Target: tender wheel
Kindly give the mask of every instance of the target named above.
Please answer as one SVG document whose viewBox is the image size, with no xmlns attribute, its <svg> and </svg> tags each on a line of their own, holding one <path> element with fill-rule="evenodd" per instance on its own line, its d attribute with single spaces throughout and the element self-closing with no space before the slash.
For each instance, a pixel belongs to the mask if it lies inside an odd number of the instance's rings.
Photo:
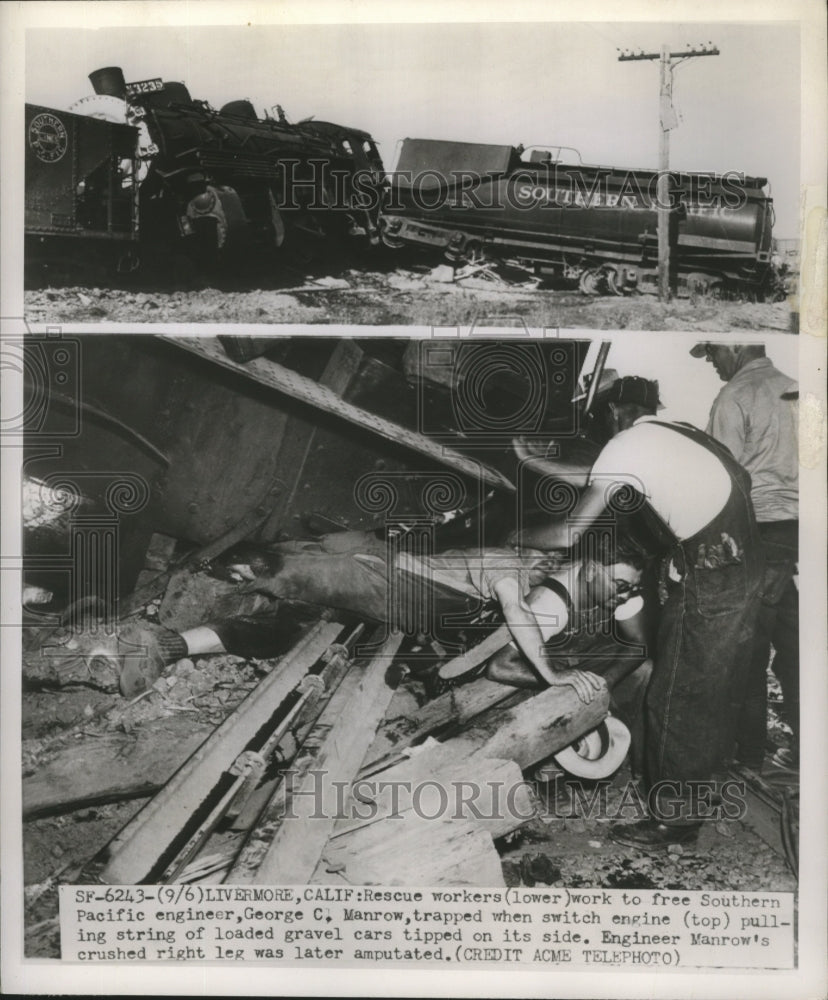
<svg viewBox="0 0 828 1000">
<path fill-rule="evenodd" d="M 604 278 L 607 288 L 611 294 L 621 297 L 624 293 L 621 283 L 621 278 L 618 271 L 615 267 L 608 267 L 604 269 Z"/>
<path fill-rule="evenodd" d="M 711 275 L 700 272 L 691 272 L 687 277 L 687 286 L 691 294 L 706 295 L 716 298 L 721 298 L 723 291 L 723 284 L 721 280 Z"/>
<path fill-rule="evenodd" d="M 598 294 L 600 289 L 600 272 L 593 269 L 582 271 L 579 280 L 579 289 L 583 294 L 593 296 Z"/>
<path fill-rule="evenodd" d="M 402 249 L 405 245 L 405 241 L 393 237 L 388 234 L 387 231 L 383 230 L 380 237 L 383 244 L 388 247 L 394 249 Z"/>
</svg>

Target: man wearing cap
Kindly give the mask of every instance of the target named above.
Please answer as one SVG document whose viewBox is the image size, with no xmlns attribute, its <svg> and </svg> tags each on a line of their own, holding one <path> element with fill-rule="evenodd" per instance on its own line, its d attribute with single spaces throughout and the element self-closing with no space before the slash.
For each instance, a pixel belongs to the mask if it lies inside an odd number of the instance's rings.
<svg viewBox="0 0 828 1000">
<path fill-rule="evenodd" d="M 658 383 L 638 377 L 619 378 L 602 395 L 610 439 L 593 464 L 586 489 L 565 520 L 557 520 L 520 532 L 519 543 L 539 549 L 568 548 L 592 523 L 637 505 L 664 560 L 666 596 L 659 622 L 652 679 L 647 694 L 646 777 L 651 818 L 631 825 L 616 825 L 611 832 L 615 841 L 649 850 L 695 841 L 704 814 L 698 799 L 699 782 L 708 782 L 722 762 L 731 756 L 734 724 L 743 703 L 763 568 L 760 541 L 751 503 L 749 476 L 718 441 L 689 424 L 657 421 Z"/>
<path fill-rule="evenodd" d="M 752 690 L 738 731 L 738 757 L 744 763 L 759 768 L 763 761 L 766 736 L 767 669 L 772 645 L 774 652 L 772 666 L 782 689 L 785 719 L 793 733 L 791 748 L 778 751 L 773 761 L 783 766 L 798 765 L 799 699 L 798 589 L 795 582 L 798 554 L 798 483 L 797 382 L 776 369 L 765 355 L 764 345 L 699 343 L 691 349 L 691 356 L 707 359 L 725 384 L 713 403 L 706 431 L 726 446 L 751 476 L 751 495 L 765 556 L 765 570 L 761 612 L 757 623 L 754 667 L 751 673 Z"/>
</svg>

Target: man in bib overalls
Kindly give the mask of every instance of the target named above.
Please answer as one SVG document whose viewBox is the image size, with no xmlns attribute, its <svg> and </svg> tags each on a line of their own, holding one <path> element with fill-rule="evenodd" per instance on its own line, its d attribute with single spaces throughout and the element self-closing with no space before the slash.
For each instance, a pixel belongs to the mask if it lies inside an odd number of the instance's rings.
<svg viewBox="0 0 828 1000">
<path fill-rule="evenodd" d="M 646 702 L 646 774 L 650 820 L 613 827 L 612 838 L 624 844 L 649 849 L 695 841 L 702 819 L 718 817 L 708 784 L 717 770 L 733 756 L 735 726 L 744 700 L 763 573 L 761 548 L 750 496 L 750 477 L 724 446 L 691 425 L 657 421 L 658 384 L 635 376 L 617 379 L 602 395 L 611 438 L 594 463 L 586 489 L 570 516 L 571 524 L 554 522 L 521 533 L 520 544 L 542 549 L 563 548 L 572 544 L 573 524 L 581 531 L 605 514 L 618 490 L 633 490 L 645 500 L 641 514 L 662 555 L 664 599 L 657 634 L 653 673 Z"/>
</svg>

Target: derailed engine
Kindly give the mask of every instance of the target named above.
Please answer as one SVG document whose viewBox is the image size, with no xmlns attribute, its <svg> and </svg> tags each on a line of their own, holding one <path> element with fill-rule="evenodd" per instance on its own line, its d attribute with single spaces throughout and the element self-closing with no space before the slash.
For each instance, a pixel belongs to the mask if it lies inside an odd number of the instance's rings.
<svg viewBox="0 0 828 1000">
<path fill-rule="evenodd" d="M 232 101 L 215 111 L 206 101 L 193 99 L 184 84 L 154 79 L 127 84 L 119 67 L 109 67 L 89 74 L 96 94 L 79 100 L 66 112 L 27 106 L 27 235 L 41 245 L 70 236 L 98 245 L 118 239 L 133 243 L 132 267 L 155 254 L 165 255 L 178 246 L 202 263 L 228 268 L 243 260 L 268 260 L 276 254 L 305 262 L 333 240 L 355 236 L 378 243 L 377 216 L 385 172 L 370 134 L 331 123 L 313 121 L 290 124 L 279 107 L 277 118 L 259 118 L 249 100 Z M 98 143 L 88 175 L 77 167 L 87 160 L 90 134 Z"/>
</svg>

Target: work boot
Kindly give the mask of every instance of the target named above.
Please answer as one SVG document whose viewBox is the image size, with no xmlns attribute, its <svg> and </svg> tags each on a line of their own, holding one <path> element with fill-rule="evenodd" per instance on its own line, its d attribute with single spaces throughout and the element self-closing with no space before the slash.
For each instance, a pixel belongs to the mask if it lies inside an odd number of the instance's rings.
<svg viewBox="0 0 828 1000">
<path fill-rule="evenodd" d="M 102 622 L 86 629 L 59 628 L 35 638 L 23 654 L 23 679 L 33 685 L 56 688 L 79 685 L 113 693 L 118 691 L 126 697 L 133 697 L 147 689 L 161 674 L 167 665 L 187 655 L 186 643 L 178 633 L 147 622 L 115 623 L 113 632 L 107 633 Z"/>
</svg>

